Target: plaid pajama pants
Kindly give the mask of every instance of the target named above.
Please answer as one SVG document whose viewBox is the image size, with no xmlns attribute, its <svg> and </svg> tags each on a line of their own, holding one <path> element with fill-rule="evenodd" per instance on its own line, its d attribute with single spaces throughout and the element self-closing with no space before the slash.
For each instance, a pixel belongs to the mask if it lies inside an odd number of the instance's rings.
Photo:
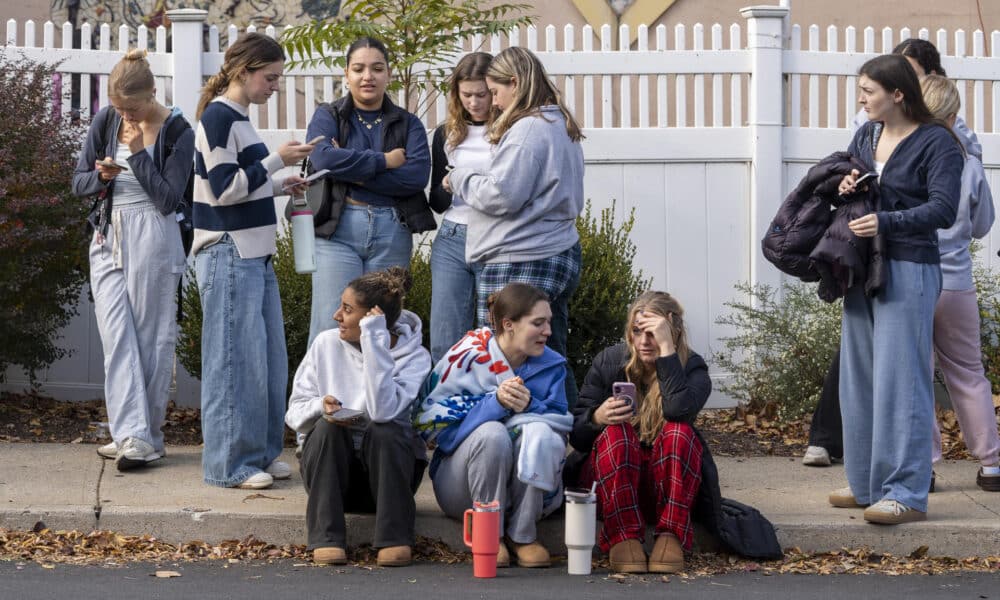
<svg viewBox="0 0 1000 600">
<path fill-rule="evenodd" d="M 529 284 L 545 292 L 552 303 L 565 292 L 581 269 L 580 252 L 578 244 L 563 252 L 545 259 L 516 263 L 488 263 L 483 266 L 477 285 L 477 316 L 479 327 L 488 325 L 487 299 L 492 293 L 500 291 L 509 283 L 514 282 Z M 565 353 L 564 347 L 560 352 Z"/>
<path fill-rule="evenodd" d="M 701 464 L 702 444 L 691 426 L 685 423 L 666 422 L 652 447 L 641 446 L 638 433 L 630 423 L 608 426 L 597 439 L 590 457 L 583 470 L 581 485 L 588 487 L 597 480 L 598 507 L 604 521 L 598 540 L 602 552 L 607 553 L 614 544 L 630 539 L 643 540 L 647 521 L 655 521 L 655 535 L 670 533 L 676 535 L 685 550 L 690 550 L 693 540 L 690 512 L 701 483 Z"/>
</svg>

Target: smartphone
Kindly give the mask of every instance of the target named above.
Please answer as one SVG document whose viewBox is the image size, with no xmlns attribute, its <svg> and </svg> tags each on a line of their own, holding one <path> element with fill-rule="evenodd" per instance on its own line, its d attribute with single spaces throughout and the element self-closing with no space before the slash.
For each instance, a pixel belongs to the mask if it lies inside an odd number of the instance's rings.
<svg viewBox="0 0 1000 600">
<path fill-rule="evenodd" d="M 331 414 L 323 413 L 323 418 L 329 422 L 340 425 L 352 425 L 359 424 L 364 418 L 365 414 L 363 411 L 349 408 L 342 408 Z"/>
<path fill-rule="evenodd" d="M 326 136 L 320 135 L 305 143 L 308 145 L 314 145 L 326 138 L 324 137 Z"/>
<path fill-rule="evenodd" d="M 106 167 L 112 167 L 120 169 L 123 171 L 129 171 L 129 165 L 115 160 L 104 160 L 99 163 Z"/>
<path fill-rule="evenodd" d="M 859 177 L 855 182 L 855 189 L 859 189 L 862 184 L 871 180 L 874 180 L 878 178 L 878 172 L 872 171 L 864 174 Z"/>
<path fill-rule="evenodd" d="M 303 182 L 295 183 L 288 185 L 282 187 L 282 191 L 287 191 L 293 187 L 305 184 L 310 185 L 317 180 L 323 177 L 330 172 L 328 169 L 324 169 L 315 172 L 307 177 L 305 177 Z"/>
<path fill-rule="evenodd" d="M 625 400 L 627 405 L 634 408 L 636 396 L 636 388 L 634 384 L 629 382 L 614 382 L 612 388 L 612 393 L 613 397 Z"/>
</svg>

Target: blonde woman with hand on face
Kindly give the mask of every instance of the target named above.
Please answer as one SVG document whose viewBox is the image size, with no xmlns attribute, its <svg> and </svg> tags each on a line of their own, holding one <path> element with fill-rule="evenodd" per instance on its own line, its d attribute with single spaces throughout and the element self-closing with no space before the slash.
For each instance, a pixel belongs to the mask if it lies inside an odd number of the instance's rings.
<svg viewBox="0 0 1000 600">
<path fill-rule="evenodd" d="M 284 65 L 284 53 L 279 43 L 264 35 L 249 32 L 228 48 L 220 72 L 210 78 L 202 90 L 198 113 L 193 219 L 195 230 L 193 252 L 203 312 L 202 351 L 202 414 L 204 482 L 214 486 L 262 489 L 290 476 L 290 467 L 278 459 L 282 449 L 287 370 L 287 360 L 281 303 L 272 260 L 276 247 L 276 216 L 273 196 L 303 180 L 295 175 L 280 180 L 273 177 L 282 167 L 296 165 L 312 151 L 312 146 L 291 140 L 270 153 L 249 119 L 250 104 L 264 104 L 278 88 Z"/>
<path fill-rule="evenodd" d="M 191 175 L 195 135 L 180 110 L 163 106 L 155 99 L 155 81 L 143 50 L 132 50 L 112 69 L 108 82 L 109 106 L 98 112 L 91 125 L 73 179 L 73 191 L 77 196 L 103 195 L 103 201 L 94 215 L 96 229 L 89 253 L 91 287 L 104 354 L 106 406 L 113 441 L 97 449 L 101 456 L 115 460 L 119 471 L 142 467 L 165 456 L 162 428 L 166 413 L 176 337 L 176 289 L 186 264 L 176 217 L 189 209 L 185 195 Z"/>
</svg>

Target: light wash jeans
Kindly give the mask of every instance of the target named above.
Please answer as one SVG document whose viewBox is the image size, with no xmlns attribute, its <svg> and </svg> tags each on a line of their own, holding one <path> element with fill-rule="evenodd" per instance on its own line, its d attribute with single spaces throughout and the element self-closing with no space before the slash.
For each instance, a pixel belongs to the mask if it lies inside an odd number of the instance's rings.
<svg viewBox="0 0 1000 600">
<path fill-rule="evenodd" d="M 362 206 L 346 204 L 335 232 L 329 239 L 317 238 L 315 242 L 317 271 L 312 274 L 312 298 L 309 343 L 321 332 L 336 327 L 333 315 L 340 306 L 341 296 L 351 281 L 366 273 L 386 269 L 393 266 L 409 268 L 413 241 L 411 232 L 401 221 L 395 208 L 388 207 Z"/>
<path fill-rule="evenodd" d="M 203 249 L 196 255 L 196 270 L 203 312 L 202 347 L 202 423 L 204 446 L 202 459 L 205 483 L 222 487 L 234 487 L 263 470 L 280 455 L 282 449 L 286 390 L 288 368 L 281 302 L 277 282 L 270 257 L 242 259 L 230 236 L 226 234 L 219 242 Z"/>
<path fill-rule="evenodd" d="M 179 230 L 172 214 L 164 216 L 149 202 L 115 208 L 112 213 L 112 223 L 103 244 L 92 243 L 89 250 L 91 287 L 104 357 L 105 381 L 105 398 L 111 435 L 119 446 L 130 436 L 151 444 L 159 453 L 164 450 L 163 426 L 167 407 L 177 333 L 176 313 L 177 285 L 186 265 Z"/>
<path fill-rule="evenodd" d="M 939 265 L 892 260 L 886 260 L 887 283 L 882 292 L 874 298 L 867 298 L 860 284 L 851 288 L 844 299 L 841 348 L 840 393 L 844 435 L 844 461 L 847 478 L 856 500 L 862 504 L 873 504 L 884 498 L 895 500 L 913 509 L 926 513 L 928 491 L 931 478 L 932 434 L 934 411 L 932 380 L 932 329 L 935 306 L 942 285 Z"/>
<path fill-rule="evenodd" d="M 467 226 L 444 220 L 438 230 L 433 243 L 430 260 L 432 281 L 432 289 L 430 327 L 430 350 L 433 363 L 437 363 L 454 344 L 476 325 L 476 287 L 478 275 L 482 268 L 482 264 L 466 262 L 465 253 Z"/>
</svg>

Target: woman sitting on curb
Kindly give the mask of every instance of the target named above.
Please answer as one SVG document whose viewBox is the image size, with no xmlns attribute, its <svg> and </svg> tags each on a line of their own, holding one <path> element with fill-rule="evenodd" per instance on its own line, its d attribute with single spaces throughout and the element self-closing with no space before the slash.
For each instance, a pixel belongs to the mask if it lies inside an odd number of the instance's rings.
<svg viewBox="0 0 1000 600">
<path fill-rule="evenodd" d="M 368 273 L 352 281 L 342 295 L 341 304 L 334 317 L 340 328 L 322 332 L 313 342 L 296 373 L 286 419 L 288 426 L 300 433 L 307 434 L 299 467 L 308 496 L 306 516 L 309 548 L 318 564 L 346 564 L 346 511 L 376 512 L 374 546 L 380 548 L 377 559 L 378 566 L 403 566 L 411 563 L 411 548 L 414 542 L 415 508 L 414 496 L 426 466 L 424 446 L 411 428 L 408 411 L 431 365 L 428 351 L 421 346 L 421 322 L 415 314 L 401 309 L 404 297 L 411 284 L 408 271 L 396 266 L 388 270 Z"/>
<path fill-rule="evenodd" d="M 703 464 L 715 475 L 711 454 L 692 424 L 711 393 L 711 383 L 705 361 L 688 347 L 681 305 L 666 292 L 650 291 L 641 295 L 629 309 L 624 342 L 598 353 L 580 391 L 570 443 L 579 453 L 570 458 L 580 469 L 579 484 L 588 488 L 597 481 L 598 507 L 604 523 L 598 539 L 601 550 L 608 553 L 612 570 L 624 573 L 674 573 L 684 570 L 684 550 L 692 548 L 691 512 L 703 480 Z M 633 382 L 637 392 L 633 403 L 612 394 L 614 382 Z M 648 561 L 642 544 L 647 520 L 655 521 L 656 541 Z"/>
<path fill-rule="evenodd" d="M 485 327 L 468 333 L 445 354 L 425 381 L 414 409 L 413 421 L 419 434 L 429 443 L 436 446 L 430 469 L 436 500 L 447 515 L 458 520 L 473 503 L 499 501 L 502 512 L 500 528 L 522 567 L 547 567 L 550 563 L 549 552 L 537 541 L 536 522 L 561 504 L 561 474 L 565 453 L 565 436 L 572 426 L 565 395 L 566 360 L 545 345 L 551 334 L 552 314 L 546 293 L 526 284 L 512 283 L 492 295 L 488 301 L 490 320 L 495 330 Z M 501 543 L 496 565 L 509 566 L 509 551 Z"/>
</svg>

